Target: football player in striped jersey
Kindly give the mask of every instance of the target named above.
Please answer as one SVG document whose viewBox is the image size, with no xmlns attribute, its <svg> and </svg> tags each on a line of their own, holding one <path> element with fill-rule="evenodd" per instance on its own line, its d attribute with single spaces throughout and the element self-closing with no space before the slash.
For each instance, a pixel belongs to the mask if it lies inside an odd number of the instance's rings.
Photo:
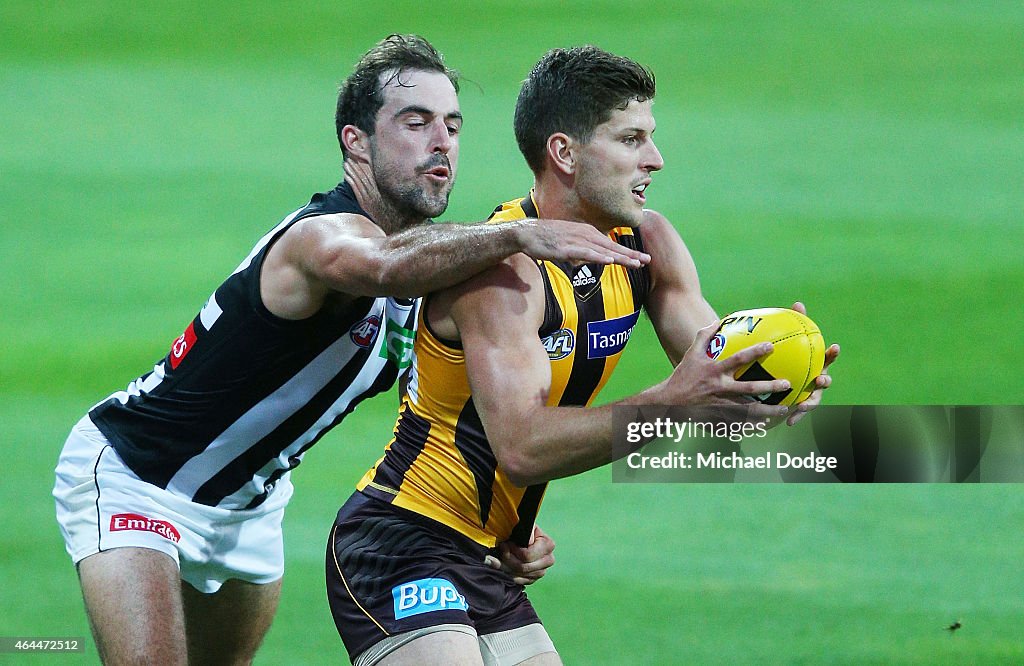
<svg viewBox="0 0 1024 666">
<path fill-rule="evenodd" d="M 77 565 L 87 611 L 101 657 L 107 663 L 248 663 L 275 616 L 284 565 L 280 519 L 292 492 L 290 473 L 308 449 L 366 398 L 390 389 L 409 364 L 421 293 L 455 284 L 519 251 L 544 259 L 639 264 L 648 257 L 571 222 L 520 221 L 504 225 L 426 224 L 445 211 L 457 171 L 462 117 L 457 96 L 457 77 L 434 48 L 420 37 L 392 35 L 365 54 L 340 90 L 335 124 L 347 178 L 331 191 L 318 194 L 266 234 L 220 286 L 152 370 L 95 406 L 72 430 L 58 464 L 54 492 L 67 550 Z M 551 562 L 549 541 L 506 559 L 505 565 L 528 581 Z M 239 205 L 229 196 L 222 207 L 227 212 Z"/>
<path fill-rule="evenodd" d="M 526 547 L 536 538 L 535 521 L 548 481 L 594 468 L 612 461 L 612 411 L 615 405 L 735 405 L 748 407 L 756 417 L 791 417 L 786 407 L 752 404 L 749 397 L 789 389 L 786 380 L 737 381 L 735 370 L 771 352 L 770 344 L 757 345 L 718 362 L 704 352 L 717 325 L 715 312 L 703 297 L 694 263 L 678 233 L 664 216 L 646 208 L 648 186 L 664 161 L 654 141 L 654 76 L 636 62 L 592 47 L 551 50 L 534 68 L 522 88 L 514 115 L 517 141 L 535 177 L 533 191 L 496 208 L 494 221 L 518 220 L 542 215 L 575 220 L 653 258 L 647 266 L 612 266 L 538 259 L 518 253 L 462 284 L 430 294 L 424 300 L 408 390 L 401 406 L 393 440 L 337 515 L 327 551 L 328 594 L 337 626 L 352 659 L 359 664 L 559 664 L 559 656 L 520 584 L 479 564 L 480 555 L 509 540 Z M 649 389 L 611 405 L 587 409 L 609 377 L 626 346 L 642 309 L 647 310 L 674 371 Z M 831 379 L 823 374 L 807 407 L 817 404 Z"/>
</svg>

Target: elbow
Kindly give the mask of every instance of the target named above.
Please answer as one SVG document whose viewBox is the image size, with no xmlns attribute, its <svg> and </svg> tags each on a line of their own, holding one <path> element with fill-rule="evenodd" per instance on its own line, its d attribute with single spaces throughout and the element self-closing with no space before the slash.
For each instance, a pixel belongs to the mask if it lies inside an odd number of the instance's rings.
<svg viewBox="0 0 1024 666">
<path fill-rule="evenodd" d="M 367 285 L 374 293 L 366 295 L 375 296 L 400 296 L 394 292 L 394 281 L 396 272 L 392 264 L 385 255 L 378 254 L 369 263 L 367 273 Z"/>
<path fill-rule="evenodd" d="M 422 290 L 410 280 L 409 269 L 389 253 L 385 253 L 375 259 L 372 273 L 373 277 L 373 287 L 377 292 L 373 296 L 389 296 L 401 298 L 415 298 L 423 295 Z"/>
<path fill-rule="evenodd" d="M 340 249 L 333 250 L 320 256 L 312 271 L 316 278 L 332 290 L 359 297 L 375 297 L 395 295 L 387 290 L 386 279 L 389 273 L 384 259 L 378 255 L 363 255 L 355 262 Z"/>
<path fill-rule="evenodd" d="M 499 457 L 499 463 L 506 476 L 513 485 L 522 488 L 542 483 L 548 480 L 540 463 L 526 452 L 521 450 L 509 450 L 505 448 L 506 453 Z"/>
<path fill-rule="evenodd" d="M 534 471 L 524 467 L 509 467 L 504 467 L 506 475 L 511 483 L 518 488 L 524 488 L 541 483 L 545 481 L 541 476 L 537 475 Z"/>
<path fill-rule="evenodd" d="M 363 258 L 357 272 L 350 267 L 341 268 L 340 262 L 331 262 L 325 277 L 334 289 L 360 297 L 388 297 L 411 298 L 417 296 L 408 280 L 408 276 L 402 274 L 401 269 L 382 252 Z"/>
</svg>

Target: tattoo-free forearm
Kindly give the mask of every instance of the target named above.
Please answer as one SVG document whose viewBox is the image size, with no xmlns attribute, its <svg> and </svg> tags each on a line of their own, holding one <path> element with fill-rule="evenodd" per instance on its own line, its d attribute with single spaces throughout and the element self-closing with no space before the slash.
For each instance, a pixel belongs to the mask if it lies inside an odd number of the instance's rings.
<svg viewBox="0 0 1024 666">
<path fill-rule="evenodd" d="M 628 451 L 613 449 L 613 414 L 615 408 L 630 406 L 643 407 L 664 404 L 665 399 L 663 382 L 640 393 L 600 407 L 541 407 L 508 423 L 496 433 L 499 444 L 491 436 L 492 448 L 501 452 L 499 458 L 503 468 L 513 482 L 523 487 L 581 473 L 613 462 L 616 453 L 623 455 Z"/>
</svg>

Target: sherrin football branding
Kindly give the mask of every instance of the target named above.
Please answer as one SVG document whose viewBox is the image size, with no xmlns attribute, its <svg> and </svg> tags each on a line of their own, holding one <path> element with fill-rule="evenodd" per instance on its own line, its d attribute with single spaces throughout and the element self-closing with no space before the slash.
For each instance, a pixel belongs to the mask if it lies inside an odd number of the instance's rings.
<svg viewBox="0 0 1024 666">
<path fill-rule="evenodd" d="M 395 620 L 430 612 L 448 610 L 458 610 L 467 611 L 469 607 L 465 599 L 450 581 L 442 578 L 428 578 L 401 584 L 392 588 Z"/>
<path fill-rule="evenodd" d="M 740 381 L 766 381 L 776 379 L 787 379 L 793 387 L 789 390 L 755 396 L 759 402 L 787 406 L 797 404 L 810 396 L 815 389 L 815 379 L 822 371 L 826 346 L 818 326 L 803 313 L 784 308 L 760 308 L 735 312 L 723 318 L 720 328 L 709 342 L 706 351 L 710 358 L 721 361 L 744 349 L 763 342 L 770 342 L 774 345 L 771 354 L 737 368 L 734 376 Z"/>
<path fill-rule="evenodd" d="M 732 327 L 745 328 L 748 334 L 752 334 L 757 326 L 765 319 L 760 316 L 738 315 L 728 316 L 722 320 L 721 328 Z"/>
<path fill-rule="evenodd" d="M 145 531 L 152 532 L 176 543 L 180 540 L 180 532 L 169 522 L 150 518 L 139 514 L 127 513 L 111 515 L 109 530 L 113 532 L 120 531 Z"/>
<path fill-rule="evenodd" d="M 588 322 L 587 326 L 588 340 L 588 359 L 602 358 L 614 355 L 621 351 L 628 341 L 639 317 L 639 310 L 631 314 L 614 319 Z"/>
</svg>

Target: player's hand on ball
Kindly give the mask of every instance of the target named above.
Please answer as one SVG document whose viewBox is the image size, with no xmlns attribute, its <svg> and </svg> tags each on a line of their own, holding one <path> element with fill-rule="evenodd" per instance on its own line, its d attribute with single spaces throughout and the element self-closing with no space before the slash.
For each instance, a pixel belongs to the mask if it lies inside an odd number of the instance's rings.
<svg viewBox="0 0 1024 666">
<path fill-rule="evenodd" d="M 760 343 L 741 350 L 721 360 L 715 360 L 709 357 L 707 350 L 709 343 L 721 324 L 721 320 L 699 330 L 692 344 L 665 385 L 669 392 L 669 404 L 689 406 L 741 406 L 747 409 L 747 419 L 781 418 L 788 414 L 788 409 L 782 406 L 757 403 L 756 396 L 790 390 L 790 381 L 782 379 L 743 381 L 734 378 L 739 369 L 771 354 L 774 348 L 770 342 Z"/>
<path fill-rule="evenodd" d="M 526 547 L 521 547 L 509 541 L 503 542 L 498 545 L 499 558 L 488 555 L 485 559 L 485 563 L 492 568 L 503 571 L 512 576 L 514 582 L 521 585 L 530 585 L 543 577 L 555 561 L 553 553 L 556 544 L 543 530 L 535 526 L 531 543 Z"/>
<path fill-rule="evenodd" d="M 832 343 L 825 352 L 825 362 L 821 373 L 815 379 L 815 389 L 805 401 L 793 407 L 787 420 L 787 425 L 792 426 L 801 420 L 804 416 L 820 404 L 823 396 L 823 391 L 831 386 L 832 378 L 828 373 L 829 366 L 836 360 L 840 352 L 840 346 Z M 806 316 L 807 314 L 806 308 L 802 302 L 797 301 L 793 304 L 792 309 Z"/>
</svg>

